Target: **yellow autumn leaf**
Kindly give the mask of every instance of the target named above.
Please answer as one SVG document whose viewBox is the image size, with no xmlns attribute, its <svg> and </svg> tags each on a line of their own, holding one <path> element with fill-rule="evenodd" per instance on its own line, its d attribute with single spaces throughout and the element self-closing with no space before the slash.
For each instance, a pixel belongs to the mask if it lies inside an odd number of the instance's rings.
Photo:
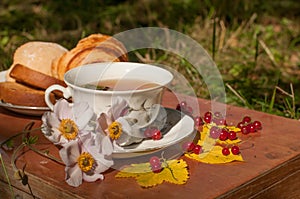
<svg viewBox="0 0 300 199">
<path fill-rule="evenodd" d="M 160 184 L 162 184 L 164 181 L 175 184 L 185 184 L 189 177 L 188 169 L 187 168 L 187 164 L 184 160 L 180 159 L 181 160 L 172 160 L 166 161 L 166 162 L 162 164 L 165 165 L 161 172 L 157 173 L 152 172 L 151 168 L 150 163 L 132 164 L 131 165 L 124 168 L 118 173 L 117 172 L 116 177 L 131 177 L 135 178 L 138 184 L 143 187 L 151 187 Z"/>
<path fill-rule="evenodd" d="M 198 143 L 200 146 L 207 145 L 215 145 L 216 143 L 226 145 L 233 145 L 238 143 L 242 141 L 238 138 L 234 140 L 231 140 L 227 139 L 226 141 L 222 141 L 218 139 L 214 139 L 209 136 L 210 128 L 214 125 L 208 124 L 204 124 L 202 130 L 200 133 L 200 138 L 198 142 Z M 239 128 L 232 126 L 226 126 L 226 128 L 230 131 L 239 132 L 240 130 Z M 225 126 L 219 126 L 220 128 Z"/>
<path fill-rule="evenodd" d="M 233 126 L 228 126 L 226 127 L 229 131 L 240 132 L 241 130 L 241 129 L 237 127 Z"/>
<path fill-rule="evenodd" d="M 189 153 L 185 154 L 185 156 L 203 163 L 216 164 L 226 163 L 234 161 L 243 161 L 242 154 L 234 155 L 231 152 L 230 154 L 226 156 L 222 154 L 222 149 L 223 149 L 222 145 L 228 146 L 237 145 L 237 144 L 242 141 L 238 138 L 234 140 L 229 140 L 222 141 L 218 139 L 214 139 L 209 136 L 210 131 L 211 127 L 216 126 L 215 124 L 204 124 L 202 129 L 200 133 L 200 137 L 197 143 L 199 145 L 202 147 L 203 152 L 199 154 Z M 227 126 L 225 127 L 230 131 L 240 132 L 240 129 L 236 127 L 232 126 Z M 224 128 L 225 126 L 217 126 L 220 128 Z"/>
<path fill-rule="evenodd" d="M 192 159 L 203 163 L 214 164 L 218 164 L 227 163 L 235 161 L 244 161 L 241 154 L 235 155 L 234 156 L 231 152 L 230 154 L 226 156 L 222 154 L 222 147 L 218 145 L 215 146 L 214 145 L 210 151 L 209 151 L 198 154 L 191 153 L 189 154 L 185 154 L 185 156 Z"/>
</svg>

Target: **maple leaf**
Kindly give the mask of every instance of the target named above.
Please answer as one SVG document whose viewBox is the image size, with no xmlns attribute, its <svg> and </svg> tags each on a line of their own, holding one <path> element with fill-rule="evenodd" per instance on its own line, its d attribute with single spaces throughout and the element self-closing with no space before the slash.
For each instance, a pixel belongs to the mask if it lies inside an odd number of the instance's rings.
<svg viewBox="0 0 300 199">
<path fill-rule="evenodd" d="M 184 160 L 180 159 L 181 160 L 173 160 L 165 161 L 164 164 L 165 165 L 161 172 L 156 173 L 152 172 L 151 168 L 150 163 L 132 164 L 131 165 L 124 168 L 118 173 L 117 172 L 116 177 L 122 178 L 127 177 L 131 177 L 135 178 L 138 184 L 143 187 L 151 187 L 160 184 L 162 184 L 164 181 L 167 182 L 175 184 L 182 184 L 186 183 L 189 177 L 189 173 L 187 168 L 187 164 Z"/>
</svg>

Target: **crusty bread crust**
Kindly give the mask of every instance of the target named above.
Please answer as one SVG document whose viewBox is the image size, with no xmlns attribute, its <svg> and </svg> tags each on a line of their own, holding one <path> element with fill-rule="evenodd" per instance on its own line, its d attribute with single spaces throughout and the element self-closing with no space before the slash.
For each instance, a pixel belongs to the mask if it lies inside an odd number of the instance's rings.
<svg viewBox="0 0 300 199">
<path fill-rule="evenodd" d="M 54 84 L 58 84 L 62 86 L 66 86 L 67 85 L 63 81 L 48 75 L 42 73 L 35 70 L 33 70 L 26 66 L 20 64 L 16 64 L 10 73 L 10 77 L 14 78 L 16 81 L 26 85 L 28 85 L 35 88 L 40 89 L 46 90 L 48 87 Z"/>
<path fill-rule="evenodd" d="M 37 90 L 24 85 L 20 84 L 16 82 L 1 82 L 0 85 L 0 100 L 1 100 L 6 103 L 10 103 L 14 105 L 28 106 L 35 107 L 47 107 L 47 106 L 45 102 L 44 97 L 45 92 L 41 90 Z M 55 98 L 54 94 L 50 94 L 50 98 L 53 103 L 55 103 Z"/>
<path fill-rule="evenodd" d="M 15 52 L 14 53 L 13 59 L 13 63 L 8 72 L 6 77 L 7 81 L 14 81 L 14 79 L 9 76 L 10 70 L 17 64 L 21 64 L 26 66 L 32 69 L 51 76 L 52 74 L 52 61 L 61 57 L 64 53 L 68 51 L 67 49 L 60 45 L 56 43 L 50 42 L 35 41 L 31 41 L 24 44 L 17 48 Z"/>
<path fill-rule="evenodd" d="M 55 61 L 52 66 L 52 75 L 57 78 L 63 80 L 65 73 L 69 70 L 76 67 L 87 64 L 91 63 L 102 62 L 117 62 L 121 61 L 125 62 L 128 61 L 127 51 L 121 42 L 110 36 L 102 34 L 91 34 L 91 35 L 80 40 L 75 47 L 61 56 L 58 61 Z"/>
</svg>

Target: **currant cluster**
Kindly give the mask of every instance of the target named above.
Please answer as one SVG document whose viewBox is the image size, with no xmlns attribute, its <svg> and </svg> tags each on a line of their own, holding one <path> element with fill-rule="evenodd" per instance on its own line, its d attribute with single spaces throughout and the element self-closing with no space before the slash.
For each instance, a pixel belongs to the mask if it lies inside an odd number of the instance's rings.
<svg viewBox="0 0 300 199">
<path fill-rule="evenodd" d="M 162 162 L 161 162 L 159 157 L 155 156 L 152 156 L 149 161 L 151 168 L 151 170 L 155 173 L 159 173 L 162 169 Z"/>
<path fill-rule="evenodd" d="M 207 112 L 204 114 L 204 118 L 203 119 L 205 123 L 210 123 L 212 122 L 216 124 L 217 125 L 227 125 L 225 117 L 219 112 L 215 112 L 213 113 L 211 112 Z"/>
<path fill-rule="evenodd" d="M 192 116 L 193 112 L 193 110 L 191 106 L 190 107 L 186 101 L 183 101 L 181 102 L 178 104 L 177 103 L 176 110 L 177 110 L 182 112 L 188 115 Z"/>
<path fill-rule="evenodd" d="M 183 143 L 183 147 L 182 145 L 184 151 L 191 152 L 196 153 L 194 154 L 199 154 L 203 152 L 201 151 L 203 151 L 201 146 L 197 144 L 194 144 L 194 142 L 187 142 Z"/>
<path fill-rule="evenodd" d="M 233 131 L 231 131 L 226 128 L 220 128 L 217 126 L 212 126 L 210 129 L 210 137 L 214 139 L 218 139 L 222 141 L 226 141 L 227 139 L 232 140 L 238 139 L 237 138 L 237 133 Z"/>
<path fill-rule="evenodd" d="M 215 113 L 209 112 L 205 112 L 204 116 L 203 117 L 199 116 L 194 117 L 195 126 L 197 127 L 201 126 L 206 123 L 208 124 L 213 122 L 214 123 L 217 125 L 227 125 L 225 117 L 219 112 L 213 112 Z"/>
<path fill-rule="evenodd" d="M 241 152 L 240 151 L 239 147 L 235 145 L 235 146 L 230 147 L 232 148 L 225 147 L 222 149 L 222 153 L 224 156 L 228 156 L 230 153 L 230 151 L 233 155 L 237 155 Z"/>
<path fill-rule="evenodd" d="M 154 140 L 160 140 L 162 138 L 162 134 L 160 130 L 158 128 L 154 127 L 149 127 L 144 131 L 144 135 L 146 138 L 150 138 Z"/>
<path fill-rule="evenodd" d="M 222 114 L 222 113 L 217 111 L 215 112 L 208 111 L 202 116 L 204 117 L 198 116 L 194 116 L 195 127 L 199 127 L 205 124 L 209 124 L 213 123 L 216 125 L 212 125 L 209 131 L 209 136 L 214 139 L 219 139 L 220 141 L 233 140 L 237 140 L 237 132 L 229 130 L 227 126 L 226 118 Z M 241 133 L 246 134 L 253 133 L 262 129 L 262 125 L 260 121 L 252 121 L 250 116 L 244 116 L 242 121 L 238 123 L 237 127 L 241 129 Z M 194 153 L 199 154 L 203 152 L 202 147 L 191 142 L 185 142 L 182 147 L 185 151 Z M 237 155 L 241 152 L 239 146 L 236 145 L 231 147 L 227 146 L 223 147 L 222 154 L 226 156 L 230 154 Z M 188 105 L 186 101 L 182 101 L 177 105 L 176 109 L 185 113 L 191 116 L 193 112 L 192 108 Z"/>
<path fill-rule="evenodd" d="M 252 122 L 251 118 L 252 117 L 247 116 L 243 117 L 242 121 L 237 124 L 237 127 L 241 129 L 241 131 L 243 134 L 247 134 L 257 132 L 257 131 L 262 129 L 262 125 L 260 121 L 254 121 Z"/>
</svg>

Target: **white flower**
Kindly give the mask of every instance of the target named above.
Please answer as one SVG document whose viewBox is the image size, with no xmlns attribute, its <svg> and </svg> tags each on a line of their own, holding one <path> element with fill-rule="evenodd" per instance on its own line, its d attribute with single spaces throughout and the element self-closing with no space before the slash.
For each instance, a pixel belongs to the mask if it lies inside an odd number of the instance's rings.
<svg viewBox="0 0 300 199">
<path fill-rule="evenodd" d="M 121 146 L 125 146 L 130 144 L 142 141 L 144 138 L 143 132 L 142 134 L 139 128 L 132 128 L 132 125 L 130 124 L 131 118 L 126 118 L 126 116 L 129 112 L 130 107 L 129 107 L 127 101 L 122 98 L 118 97 L 114 99 L 111 107 L 108 111 L 106 115 L 106 113 L 101 113 L 98 119 L 98 125 L 99 123 L 98 130 L 101 132 L 103 132 L 110 137 L 113 141 L 115 147 Z"/>
<path fill-rule="evenodd" d="M 66 182 L 70 185 L 76 187 L 82 184 L 82 181 L 93 182 L 99 179 L 103 180 L 104 176 L 101 174 L 112 166 L 113 162 L 111 158 L 112 150 L 112 145 L 109 136 L 95 136 L 90 133 L 80 136 L 80 139 L 70 141 L 63 146 L 59 153 L 62 159 L 66 166 L 65 168 L 66 176 Z"/>
<path fill-rule="evenodd" d="M 45 112 L 42 117 L 43 127 L 43 131 L 44 135 L 52 142 L 57 145 L 61 145 L 65 144 L 74 139 L 78 139 L 78 136 L 88 133 L 88 129 L 87 128 L 90 121 L 95 115 L 92 109 L 88 105 L 87 103 L 76 103 L 72 104 L 68 103 L 65 99 L 60 99 L 55 103 L 53 112 Z"/>
</svg>

